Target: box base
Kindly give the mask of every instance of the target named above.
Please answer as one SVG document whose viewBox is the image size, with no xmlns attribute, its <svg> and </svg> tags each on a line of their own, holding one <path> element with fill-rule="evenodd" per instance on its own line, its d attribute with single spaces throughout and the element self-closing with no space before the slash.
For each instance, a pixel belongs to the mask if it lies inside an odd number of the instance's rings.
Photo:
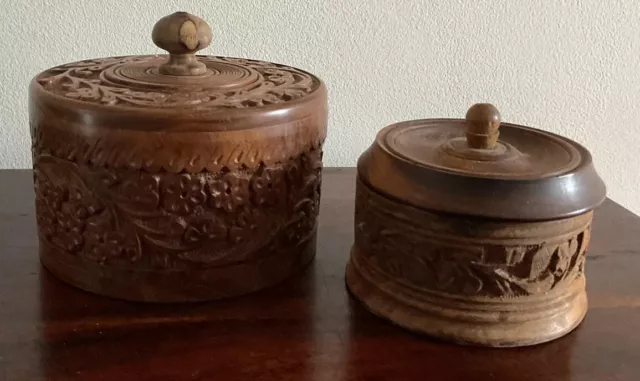
<svg viewBox="0 0 640 381">
<path fill-rule="evenodd" d="M 515 347 L 535 345 L 554 340 L 567 334 L 577 327 L 584 319 L 587 309 L 587 300 L 584 275 L 577 279 L 571 286 L 562 289 L 560 293 L 550 293 L 543 298 L 508 300 L 500 300 L 481 302 L 443 295 L 418 293 L 406 286 L 372 270 L 360 266 L 356 255 L 351 257 L 346 269 L 346 284 L 351 294 L 360 301 L 374 314 L 408 330 L 458 344 L 488 347 Z"/>
<path fill-rule="evenodd" d="M 40 239 L 40 257 L 43 264 L 55 277 L 80 289 L 104 296 L 131 301 L 165 303 L 208 301 L 238 296 L 260 290 L 277 284 L 303 269 L 314 259 L 316 247 L 316 233 L 314 232 L 310 237 L 291 249 L 257 260 L 222 266 L 164 270 L 137 270 L 105 265 L 69 254 Z"/>
</svg>

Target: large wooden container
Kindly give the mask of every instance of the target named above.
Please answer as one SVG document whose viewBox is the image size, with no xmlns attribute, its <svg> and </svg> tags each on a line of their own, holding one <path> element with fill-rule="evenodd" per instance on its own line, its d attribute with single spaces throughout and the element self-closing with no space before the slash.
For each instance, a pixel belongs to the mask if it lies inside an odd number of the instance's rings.
<svg viewBox="0 0 640 381">
<path fill-rule="evenodd" d="M 30 117 L 41 262 L 57 277 L 78 287 L 102 295 L 138 301 L 173 302 L 208 300 L 249 293 L 279 282 L 309 263 L 315 254 L 316 220 L 319 204 L 323 145 L 327 119 L 327 91 L 321 80 L 304 71 L 283 65 L 247 59 L 194 55 L 211 42 L 211 29 L 202 19 L 179 11 L 158 21 L 151 34 L 155 44 L 171 53 L 167 56 L 154 55 L 118 57 L 82 61 L 52 68 L 36 76 L 30 85 Z"/>
<path fill-rule="evenodd" d="M 378 135 L 376 141 L 361 157 L 358 166 L 354 243 L 346 273 L 349 290 L 373 312 L 407 329 L 458 343 L 497 347 L 533 345 L 566 335 L 581 322 L 587 310 L 584 269 L 593 211 L 605 198 L 605 186 L 594 170 L 589 152 L 577 143 L 541 130 L 500 122 L 500 113 L 490 104 L 477 104 L 469 110 L 465 119 L 439 119 L 410 121 L 385 127 Z"/>
</svg>

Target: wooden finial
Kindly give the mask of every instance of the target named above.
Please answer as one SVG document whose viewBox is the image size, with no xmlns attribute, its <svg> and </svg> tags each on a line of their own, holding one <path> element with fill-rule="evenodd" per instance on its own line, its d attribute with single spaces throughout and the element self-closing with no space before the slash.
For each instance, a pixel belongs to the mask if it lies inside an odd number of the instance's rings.
<svg viewBox="0 0 640 381">
<path fill-rule="evenodd" d="M 466 135 L 468 147 L 476 149 L 493 149 L 496 145 L 498 139 L 501 120 L 500 113 L 496 107 L 491 104 L 485 103 L 473 105 L 467 112 L 466 116 L 467 126 L 467 133 Z"/>
<path fill-rule="evenodd" d="M 169 52 L 170 56 L 168 62 L 160 66 L 160 74 L 183 76 L 201 75 L 207 72 L 206 65 L 198 61 L 195 55 L 196 52 L 207 47 L 211 43 L 212 37 L 212 33 L 208 24 L 203 20 L 198 17 L 185 12 L 177 12 L 160 19 L 155 25 L 152 32 L 152 38 L 155 45 Z"/>
</svg>

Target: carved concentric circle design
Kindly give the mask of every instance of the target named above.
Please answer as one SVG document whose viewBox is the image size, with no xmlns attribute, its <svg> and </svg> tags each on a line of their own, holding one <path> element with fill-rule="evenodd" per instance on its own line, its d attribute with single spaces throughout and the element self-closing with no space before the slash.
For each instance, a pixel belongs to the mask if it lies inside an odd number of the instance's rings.
<svg viewBox="0 0 640 381">
<path fill-rule="evenodd" d="M 504 123 L 500 127 L 500 139 L 495 150 L 480 150 L 468 148 L 465 137 L 466 125 L 463 119 L 432 119 L 404 122 L 389 126 L 380 132 L 377 142 L 381 147 L 395 157 L 421 167 L 468 176 L 518 180 L 537 179 L 560 175 L 572 171 L 580 164 L 582 157 L 577 148 L 568 140 L 553 134 L 527 127 Z"/>
<path fill-rule="evenodd" d="M 208 56 L 198 56 L 198 60 L 206 64 L 208 70 L 204 75 L 191 77 L 163 75 L 158 72 L 158 67 L 167 60 L 167 56 L 151 55 L 149 56 L 138 56 L 116 57 L 76 62 L 52 68 L 38 75 L 35 80 L 47 92 L 60 96 L 85 102 L 124 107 L 156 108 L 182 108 L 186 107 L 209 108 L 251 108 L 284 103 L 299 99 L 311 94 L 321 87 L 321 81 L 310 73 L 292 67 L 261 61 L 237 58 Z"/>
<path fill-rule="evenodd" d="M 231 89 L 248 85 L 257 81 L 260 77 L 256 70 L 236 64 L 210 60 L 205 62 L 207 66 L 207 72 L 201 76 L 172 76 L 160 74 L 158 67 L 166 60 L 162 57 L 118 66 L 111 66 L 102 73 L 101 77 L 104 81 L 133 88 L 140 87 L 145 87 L 161 89 L 166 87 L 177 89 L 192 86 L 213 89 Z"/>
</svg>

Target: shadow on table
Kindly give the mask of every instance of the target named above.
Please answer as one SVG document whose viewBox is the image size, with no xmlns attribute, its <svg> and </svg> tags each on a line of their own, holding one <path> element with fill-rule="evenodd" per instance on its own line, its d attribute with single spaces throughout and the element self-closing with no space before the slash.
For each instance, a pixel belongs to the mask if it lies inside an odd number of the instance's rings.
<svg viewBox="0 0 640 381">
<path fill-rule="evenodd" d="M 576 338 L 574 333 L 553 342 L 525 348 L 507 348 L 499 349 L 459 346 L 407 331 L 371 314 L 356 300 L 350 299 L 351 316 L 347 355 L 349 359 L 346 380 L 416 380 L 420 379 L 441 381 L 456 380 L 482 381 L 486 380 L 525 381 L 543 380 L 564 381 L 572 380 L 571 365 Z"/>
<path fill-rule="evenodd" d="M 312 374 L 310 361 L 315 355 L 315 295 L 322 295 L 316 289 L 319 285 L 316 266 L 311 265 L 305 272 L 269 289 L 239 298 L 205 303 L 175 304 L 145 304 L 110 299 L 79 290 L 58 280 L 45 270 L 41 269 L 40 286 L 41 316 L 42 325 L 41 366 L 46 379 L 117 380 L 155 380 L 210 379 L 238 380 L 255 379 L 271 373 L 276 374 L 291 372 L 302 375 Z"/>
</svg>

